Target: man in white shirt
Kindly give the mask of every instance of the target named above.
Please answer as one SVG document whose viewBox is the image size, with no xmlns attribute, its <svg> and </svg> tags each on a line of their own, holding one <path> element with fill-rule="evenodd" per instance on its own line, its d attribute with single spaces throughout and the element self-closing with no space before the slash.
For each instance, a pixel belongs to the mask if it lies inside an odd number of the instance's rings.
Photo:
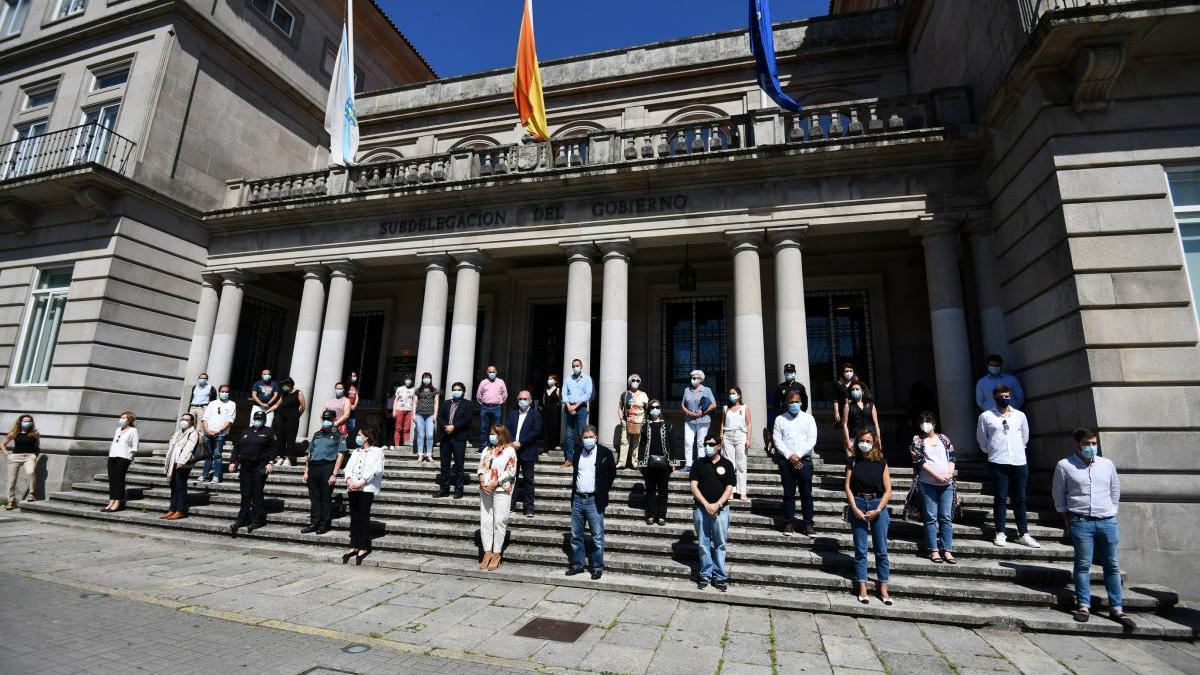
<svg viewBox="0 0 1200 675">
<path fill-rule="evenodd" d="M 986 453 L 993 484 L 995 533 L 993 544 L 1002 547 L 1007 545 L 1006 528 L 1007 507 L 1010 500 L 1017 527 L 1018 543 L 1034 548 L 1040 548 L 1040 544 L 1028 533 L 1026 506 L 1026 491 L 1029 472 L 1025 452 L 1030 436 L 1030 432 L 1026 416 L 1012 405 L 1012 390 L 1006 385 L 998 385 L 994 391 L 994 406 L 979 416 L 977 426 L 977 440 L 981 449 Z"/>
<path fill-rule="evenodd" d="M 812 535 L 814 518 L 812 491 L 813 464 L 812 453 L 817 441 L 817 428 L 814 418 L 802 409 L 801 396 L 797 390 L 787 394 L 785 411 L 775 418 L 772 433 L 773 449 L 783 483 L 783 507 L 784 515 L 782 529 L 783 536 L 789 536 L 795 531 L 805 535 Z M 798 525 L 795 518 L 795 507 L 797 486 L 800 491 L 803 519 Z"/>
<path fill-rule="evenodd" d="M 228 385 L 220 385 L 217 400 L 211 401 L 205 408 L 200 424 L 206 451 L 203 468 L 197 483 L 207 480 L 214 484 L 220 483 L 223 470 L 222 454 L 224 443 L 236 415 L 236 403 L 230 399 L 230 389 Z"/>
</svg>

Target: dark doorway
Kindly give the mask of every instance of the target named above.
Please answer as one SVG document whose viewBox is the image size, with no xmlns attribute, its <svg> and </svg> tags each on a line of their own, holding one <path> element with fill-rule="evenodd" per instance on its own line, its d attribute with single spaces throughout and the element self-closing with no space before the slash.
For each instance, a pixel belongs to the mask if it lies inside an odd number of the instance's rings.
<svg viewBox="0 0 1200 675">
<path fill-rule="evenodd" d="M 528 364 L 522 387 L 537 392 L 545 388 L 547 376 L 551 373 L 559 374 L 560 382 L 569 374 L 563 372 L 566 305 L 562 303 L 534 304 L 530 311 Z M 585 371 L 591 376 L 594 385 L 598 387 L 600 355 L 601 305 L 593 303 L 592 309 L 590 363 L 586 364 Z"/>
<path fill-rule="evenodd" d="M 360 377 L 359 386 L 361 403 L 376 403 L 380 401 L 379 394 L 381 390 L 380 375 L 380 354 L 382 345 L 384 313 L 376 311 L 352 313 L 348 325 L 343 369 L 340 377 L 348 377 L 351 371 L 358 372 Z"/>
<path fill-rule="evenodd" d="M 229 383 L 214 383 L 214 385 L 229 384 L 237 399 L 249 397 L 249 388 L 257 380 L 262 369 L 270 369 L 275 378 L 283 377 L 282 353 L 284 328 L 287 311 L 283 307 L 252 297 L 246 297 L 239 322 Z"/>
</svg>

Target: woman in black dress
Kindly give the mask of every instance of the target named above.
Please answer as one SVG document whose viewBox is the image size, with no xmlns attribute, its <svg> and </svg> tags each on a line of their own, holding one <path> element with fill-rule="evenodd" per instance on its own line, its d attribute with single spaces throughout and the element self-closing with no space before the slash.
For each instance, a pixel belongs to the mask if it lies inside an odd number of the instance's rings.
<svg viewBox="0 0 1200 675">
<path fill-rule="evenodd" d="M 645 523 L 650 524 L 665 525 L 669 491 L 669 479 L 672 472 L 685 461 L 683 446 L 672 442 L 674 437 L 672 425 L 663 418 L 661 401 L 652 400 L 648 403 L 646 422 L 642 428 L 639 445 L 636 451 L 635 463 L 643 475 L 645 490 Z"/>
<path fill-rule="evenodd" d="M 871 432 L 878 445 L 882 446 L 877 413 L 874 403 L 869 390 L 865 384 L 860 381 L 854 381 L 848 388 L 849 396 L 843 407 L 842 414 L 843 423 L 842 427 L 847 459 L 853 458 L 855 448 L 853 440 L 860 430 L 867 430 Z"/>
<path fill-rule="evenodd" d="M 551 374 L 548 378 L 546 387 L 541 398 L 542 427 L 544 439 L 543 447 L 545 451 L 555 450 L 559 447 L 561 435 L 562 411 L 562 394 L 557 374 Z"/>
<path fill-rule="evenodd" d="M 281 381 L 282 398 L 275 412 L 273 426 L 279 449 L 279 458 L 276 462 L 277 466 L 285 462 L 289 465 L 294 464 L 297 458 L 301 453 L 298 448 L 297 439 L 300 418 L 306 409 L 306 402 L 302 392 L 296 389 L 293 379 L 289 377 Z"/>
</svg>

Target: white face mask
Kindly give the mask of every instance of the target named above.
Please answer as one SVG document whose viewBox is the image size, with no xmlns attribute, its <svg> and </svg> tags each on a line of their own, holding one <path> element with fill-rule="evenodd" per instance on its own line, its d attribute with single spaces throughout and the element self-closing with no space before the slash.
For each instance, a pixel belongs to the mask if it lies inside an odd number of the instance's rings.
<svg viewBox="0 0 1200 675">
<path fill-rule="evenodd" d="M 555 380 L 553 379 L 548 379 L 547 381 L 547 385 L 549 386 L 553 386 L 555 384 Z"/>
<path fill-rule="evenodd" d="M 869 452 L 872 448 L 873 444 L 871 442 L 861 441 L 857 445 L 859 451 L 865 453 Z"/>
<path fill-rule="evenodd" d="M 188 429 L 191 425 L 190 421 L 184 420 L 180 420 L 179 425 L 180 429 L 184 430 Z"/>
<path fill-rule="evenodd" d="M 120 428 L 125 428 L 128 424 L 128 419 L 123 417 L 122 417 L 118 419 L 117 423 Z"/>
<path fill-rule="evenodd" d="M 637 390 L 640 386 L 640 381 L 636 380 L 634 380 L 630 382 L 630 386 L 631 390 Z"/>
<path fill-rule="evenodd" d="M 365 445 L 366 441 L 366 439 L 361 435 L 357 435 L 356 438 L 356 444 L 361 447 Z"/>
<path fill-rule="evenodd" d="M 691 378 L 691 382 L 692 386 L 696 386 L 700 384 L 701 380 L 698 378 Z"/>
<path fill-rule="evenodd" d="M 423 378 L 422 380 L 422 384 L 425 385 L 431 385 L 431 378 Z"/>
<path fill-rule="evenodd" d="M 931 433 L 934 429 L 934 424 L 927 422 L 923 422 L 920 426 L 921 431 L 927 434 Z"/>
</svg>

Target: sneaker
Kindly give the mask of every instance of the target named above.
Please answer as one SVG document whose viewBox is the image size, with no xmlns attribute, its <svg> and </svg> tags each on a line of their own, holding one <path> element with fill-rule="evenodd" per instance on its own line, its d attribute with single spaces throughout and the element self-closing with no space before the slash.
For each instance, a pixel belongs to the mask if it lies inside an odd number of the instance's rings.
<svg viewBox="0 0 1200 675">
<path fill-rule="evenodd" d="M 783 536 L 788 537 L 792 536 L 794 529 L 794 525 L 791 523 L 786 523 L 781 527 L 781 532 Z"/>
<path fill-rule="evenodd" d="M 700 590 L 704 590 L 708 588 L 710 581 L 706 578 L 700 578 L 697 583 L 697 588 Z"/>
<path fill-rule="evenodd" d="M 1029 533 L 1025 533 L 1018 538 L 1018 543 L 1031 548 L 1041 548 L 1041 546 Z"/>
<path fill-rule="evenodd" d="M 728 586 L 725 581 L 713 581 L 712 586 L 716 589 L 721 592 L 727 592 Z"/>
<path fill-rule="evenodd" d="M 993 540 L 993 545 L 1000 547 L 1005 547 L 1007 544 L 1007 539 L 1005 533 L 997 533 Z"/>
<path fill-rule="evenodd" d="M 217 485 L 221 483 L 221 479 L 213 477 L 215 478 L 213 478 L 209 480 L 209 484 L 213 485 Z"/>
</svg>

